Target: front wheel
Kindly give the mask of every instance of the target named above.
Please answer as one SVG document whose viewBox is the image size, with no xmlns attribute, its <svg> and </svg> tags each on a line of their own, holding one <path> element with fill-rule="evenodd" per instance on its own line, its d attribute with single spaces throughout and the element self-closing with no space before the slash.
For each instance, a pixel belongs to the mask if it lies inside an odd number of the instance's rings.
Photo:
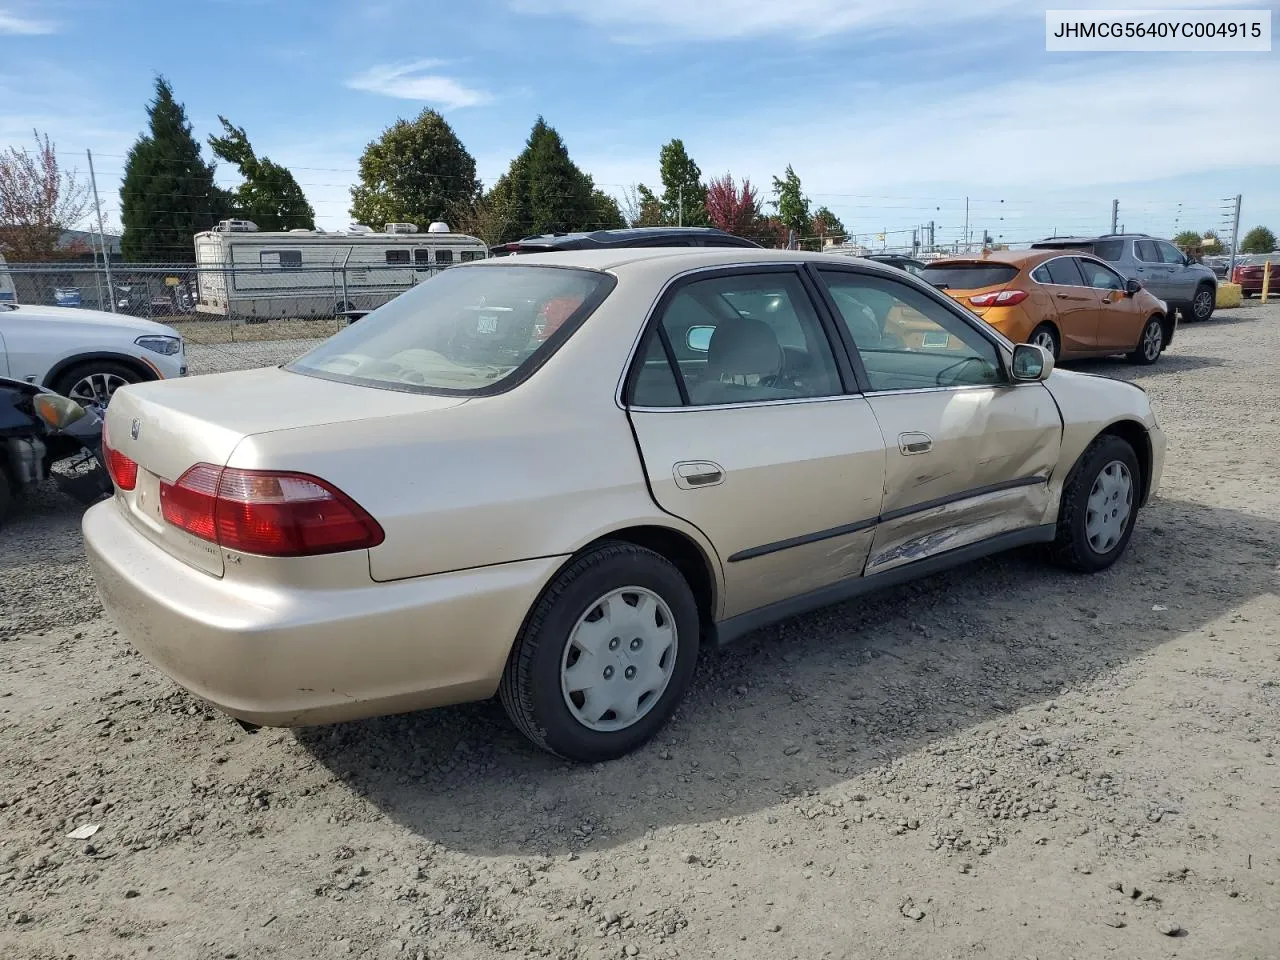
<svg viewBox="0 0 1280 960">
<path fill-rule="evenodd" d="M 1212 315 L 1217 302 L 1213 289 L 1207 285 L 1202 285 L 1197 290 L 1193 299 L 1190 312 L 1190 318 L 1197 322 L 1208 320 Z"/>
<path fill-rule="evenodd" d="M 1136 520 L 1141 490 L 1141 474 L 1135 451 L 1125 440 L 1113 435 L 1105 435 L 1098 438 L 1087 448 L 1073 469 L 1063 490 L 1055 539 L 1050 548 L 1051 557 L 1061 566 L 1081 572 L 1098 572 L 1112 565 L 1126 549 Z"/>
<path fill-rule="evenodd" d="M 1133 351 L 1127 355 L 1131 362 L 1142 365 L 1149 365 L 1155 363 L 1159 358 L 1164 346 L 1164 327 L 1162 319 L 1157 316 L 1152 316 L 1144 326 L 1137 345 Z"/>
<path fill-rule="evenodd" d="M 103 360 L 86 362 L 73 368 L 61 375 L 52 386 L 56 392 L 90 408 L 106 409 L 116 390 L 125 385 L 140 382 L 142 378 L 136 371 L 121 363 Z"/>
<path fill-rule="evenodd" d="M 512 649 L 498 692 L 504 707 L 516 727 L 538 746 L 573 761 L 596 762 L 617 758 L 640 746 L 661 728 L 685 693 L 695 669 L 699 642 L 699 619 L 694 595 L 680 572 L 658 553 L 627 543 L 606 543 L 576 559 L 562 571 L 537 601 Z"/>
</svg>

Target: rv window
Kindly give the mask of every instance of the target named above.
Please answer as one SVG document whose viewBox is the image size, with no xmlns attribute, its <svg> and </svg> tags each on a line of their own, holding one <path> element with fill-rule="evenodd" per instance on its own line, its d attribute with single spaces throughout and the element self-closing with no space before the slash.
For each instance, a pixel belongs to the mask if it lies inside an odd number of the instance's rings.
<svg viewBox="0 0 1280 960">
<path fill-rule="evenodd" d="M 302 256 L 300 251 L 287 251 L 260 251 L 260 265 L 265 268 L 286 269 L 300 269 L 302 264 Z"/>
<path fill-rule="evenodd" d="M 416 249 L 412 252 L 415 265 L 423 266 L 431 264 L 431 251 L 428 249 Z"/>
<path fill-rule="evenodd" d="M 410 262 L 410 251 L 406 249 L 401 250 L 387 250 L 385 254 L 386 264 L 406 264 Z"/>
<path fill-rule="evenodd" d="M 436 263 L 441 264 L 451 264 L 453 261 L 453 251 L 446 249 L 436 249 Z"/>
<path fill-rule="evenodd" d="M 460 262 L 466 262 L 483 259 L 483 254 L 479 251 L 468 250 L 460 252 Z"/>
</svg>

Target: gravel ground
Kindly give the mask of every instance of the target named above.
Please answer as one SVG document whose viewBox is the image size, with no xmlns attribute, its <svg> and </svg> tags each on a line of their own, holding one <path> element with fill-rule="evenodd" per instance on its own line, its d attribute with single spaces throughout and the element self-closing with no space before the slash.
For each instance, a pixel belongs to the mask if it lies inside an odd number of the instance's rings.
<svg viewBox="0 0 1280 960">
<path fill-rule="evenodd" d="M 703 662 L 685 708 L 650 747 L 608 766 L 572 767 L 530 750 L 491 703 L 327 728 L 249 733 L 175 687 L 130 650 L 103 618 L 82 556 L 76 508 L 53 493 L 38 496 L 0 538 L 0 958 L 20 958 L 555 958 L 1280 957 L 1280 743 L 1280 485 L 1280 306 L 1251 306 L 1183 330 L 1158 366 L 1141 372 L 1113 360 L 1085 369 L 1138 380 L 1150 391 L 1172 444 L 1161 496 L 1142 516 L 1126 559 L 1097 578 L 1067 576 L 1019 553 L 779 625 Z M 101 828 L 86 840 L 65 836 L 87 823 Z"/>
</svg>

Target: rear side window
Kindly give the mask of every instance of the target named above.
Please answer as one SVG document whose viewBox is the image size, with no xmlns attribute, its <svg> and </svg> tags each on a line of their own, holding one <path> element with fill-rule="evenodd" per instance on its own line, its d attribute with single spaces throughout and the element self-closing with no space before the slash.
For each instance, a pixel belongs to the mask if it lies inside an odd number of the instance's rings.
<svg viewBox="0 0 1280 960">
<path fill-rule="evenodd" d="M 1123 240 L 1100 240 L 1093 244 L 1093 253 L 1101 259 L 1111 262 L 1117 262 L 1121 260 L 1123 256 Z"/>
<path fill-rule="evenodd" d="M 1159 263 L 1163 261 L 1157 245 L 1153 240 L 1139 240 L 1134 242 L 1135 256 L 1138 261 L 1149 263 Z"/>
<path fill-rule="evenodd" d="M 400 250 L 389 250 L 385 251 L 385 262 L 388 264 L 408 264 L 410 261 L 410 252 L 407 248 Z"/>
<path fill-rule="evenodd" d="M 605 273 L 575 268 L 521 266 L 512 265 L 441 271 L 332 337 L 287 367 L 293 372 L 384 389 L 452 395 L 499 394 L 529 376 L 585 321 L 612 289 L 615 281 Z"/>
<path fill-rule="evenodd" d="M 920 273 L 922 279 L 941 289 L 970 290 L 994 286 L 1002 286 L 1012 281 L 1017 275 L 1017 268 L 1007 264 L 983 263 L 959 263 L 926 266 Z"/>
<path fill-rule="evenodd" d="M 1083 278 L 1077 265 L 1077 259 L 1073 257 L 1059 257 L 1048 262 L 1041 267 L 1049 274 L 1049 282 L 1056 285 L 1077 286 L 1085 286 Z"/>
<path fill-rule="evenodd" d="M 452 264 L 453 260 L 453 251 L 448 249 L 437 249 L 435 252 L 435 259 L 437 264 Z"/>
</svg>

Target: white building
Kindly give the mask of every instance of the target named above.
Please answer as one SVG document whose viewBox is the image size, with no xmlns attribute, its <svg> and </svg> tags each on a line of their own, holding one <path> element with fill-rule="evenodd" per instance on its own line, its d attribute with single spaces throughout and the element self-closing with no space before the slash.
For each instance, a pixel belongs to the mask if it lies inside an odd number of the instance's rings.
<svg viewBox="0 0 1280 960">
<path fill-rule="evenodd" d="M 283 232 L 260 232 L 251 221 L 229 220 L 194 237 L 198 277 L 198 311 L 243 319 L 279 317 L 316 317 L 348 312 L 366 313 L 449 265 L 487 257 L 487 246 L 475 237 L 451 232 L 446 223 L 432 223 L 426 233 L 419 233 L 415 224 L 391 223 L 380 234 L 360 225 L 336 232 L 300 229 Z"/>
</svg>

